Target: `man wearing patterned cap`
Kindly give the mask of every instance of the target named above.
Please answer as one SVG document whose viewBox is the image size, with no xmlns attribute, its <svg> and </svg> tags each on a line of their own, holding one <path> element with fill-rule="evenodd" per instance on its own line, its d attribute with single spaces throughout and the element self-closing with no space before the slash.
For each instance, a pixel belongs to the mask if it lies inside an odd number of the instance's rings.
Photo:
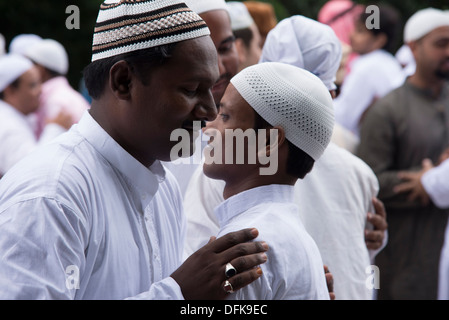
<svg viewBox="0 0 449 320">
<path fill-rule="evenodd" d="M 0 299 L 122 299 L 126 298 L 153 299 L 221 299 L 227 297 L 230 285 L 236 291 L 261 276 L 260 269 L 252 268 L 265 262 L 266 243 L 248 242 L 257 236 L 257 229 L 246 229 L 211 241 L 181 265 L 181 257 L 185 227 L 180 193 L 173 176 L 162 167 L 159 160 L 169 160 L 171 147 L 170 134 L 174 129 L 183 129 L 193 136 L 193 121 L 212 120 L 217 115 L 211 89 L 218 77 L 216 53 L 205 22 L 183 3 L 175 0 L 121 1 L 108 0 L 101 5 L 94 34 L 92 63 L 85 70 L 86 85 L 93 100 L 91 110 L 65 135 L 35 152 L 6 174 L 0 182 L 0 249 L 3 253 L 0 263 Z M 237 273 L 228 278 L 225 272 L 228 262 L 235 266 Z"/>
<path fill-rule="evenodd" d="M 387 220 L 390 232 L 389 243 L 375 260 L 381 271 L 379 299 L 437 299 L 438 267 L 449 210 L 436 207 L 426 196 L 418 197 L 408 188 L 406 181 L 410 174 L 421 170 L 423 159 L 429 159 L 437 165 L 441 155 L 449 146 L 449 15 L 441 10 L 429 8 L 419 11 L 409 18 L 404 29 L 404 42 L 410 47 L 416 62 L 416 71 L 403 85 L 378 101 L 368 113 L 361 126 L 361 140 L 358 155 L 370 165 L 378 177 L 380 185 L 379 197 L 384 203 L 389 216 Z"/>
<path fill-rule="evenodd" d="M 217 119 L 207 124 L 205 133 L 213 138 L 205 150 L 206 161 L 203 167 L 205 175 L 213 179 L 224 180 L 225 185 L 223 193 L 225 201 L 214 210 L 220 225 L 219 235 L 238 229 L 243 226 L 256 225 L 265 241 L 270 241 L 270 249 L 267 263 L 261 266 L 265 276 L 230 297 L 230 299 L 295 300 L 329 300 L 322 260 L 317 246 L 303 226 L 294 198 L 294 186 L 298 179 L 302 179 L 311 171 L 314 164 L 321 156 L 331 140 L 334 121 L 331 95 L 320 79 L 309 72 L 287 64 L 271 62 L 254 65 L 245 69 L 232 79 L 220 105 L 220 114 Z M 240 156 L 241 162 L 227 160 L 230 147 L 228 130 L 243 130 L 246 134 L 253 131 L 258 140 L 249 139 L 242 143 L 245 153 Z M 275 155 L 278 169 L 268 174 L 263 174 L 261 169 L 267 169 L 265 162 L 259 159 L 255 161 L 251 161 L 251 149 L 259 156 L 268 157 Z M 238 145 L 234 150 L 234 156 L 239 157 L 238 152 Z M 207 155 L 212 155 L 212 162 Z M 222 154 L 222 159 L 216 155 Z"/>
</svg>

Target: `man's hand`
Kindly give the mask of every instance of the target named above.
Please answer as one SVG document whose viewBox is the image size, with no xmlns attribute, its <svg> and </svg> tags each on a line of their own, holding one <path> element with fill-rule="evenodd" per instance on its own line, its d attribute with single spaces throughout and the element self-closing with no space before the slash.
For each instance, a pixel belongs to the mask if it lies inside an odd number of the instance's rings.
<svg viewBox="0 0 449 320">
<path fill-rule="evenodd" d="M 372 201 L 375 209 L 375 213 L 368 213 L 367 218 L 368 222 L 372 224 L 374 228 L 371 230 L 365 229 L 365 239 L 366 245 L 368 249 L 375 250 L 379 249 L 382 245 L 385 237 L 385 232 L 388 227 L 386 220 L 386 213 L 384 205 L 379 199 L 373 197 Z"/>
<path fill-rule="evenodd" d="M 246 229 L 228 234 L 216 240 L 212 238 L 210 242 L 189 257 L 171 276 L 179 285 L 186 300 L 212 300 L 225 299 L 228 294 L 224 289 L 225 281 L 228 280 L 231 284 L 234 291 L 241 289 L 254 281 L 262 275 L 262 270 L 255 267 L 267 261 L 267 257 L 265 253 L 268 249 L 267 243 L 261 242 L 249 242 L 258 236 L 258 231 L 255 229 Z M 227 280 L 225 270 L 227 263 L 231 263 L 238 273 Z"/>
<path fill-rule="evenodd" d="M 403 182 L 395 187 L 394 190 L 397 193 L 409 193 L 408 201 L 412 202 L 416 200 L 419 200 L 422 206 L 426 206 L 430 203 L 430 198 L 423 186 L 421 182 L 422 175 L 434 167 L 430 159 L 425 159 L 422 164 L 423 167 L 421 171 L 417 172 L 399 172 L 398 176 Z"/>
</svg>

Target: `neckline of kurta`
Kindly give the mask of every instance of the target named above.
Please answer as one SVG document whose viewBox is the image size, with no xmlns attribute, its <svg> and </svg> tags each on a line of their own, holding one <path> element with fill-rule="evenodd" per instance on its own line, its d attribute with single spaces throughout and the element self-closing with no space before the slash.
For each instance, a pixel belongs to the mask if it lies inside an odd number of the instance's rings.
<svg viewBox="0 0 449 320">
<path fill-rule="evenodd" d="M 148 205 L 158 190 L 159 184 L 165 180 L 165 171 L 160 161 L 155 161 L 148 169 L 119 145 L 92 117 L 87 110 L 80 121 L 76 126 L 79 133 L 114 167 L 125 177 L 128 183 L 137 188 L 144 206 Z"/>
<path fill-rule="evenodd" d="M 288 202 L 294 202 L 294 187 L 289 185 L 283 185 L 273 184 L 271 185 L 261 186 L 244 191 L 227 199 L 214 210 L 216 216 L 221 227 L 225 226 L 230 220 L 251 208 L 259 205 L 263 203 L 275 202 L 279 202 L 283 203 Z"/>
</svg>

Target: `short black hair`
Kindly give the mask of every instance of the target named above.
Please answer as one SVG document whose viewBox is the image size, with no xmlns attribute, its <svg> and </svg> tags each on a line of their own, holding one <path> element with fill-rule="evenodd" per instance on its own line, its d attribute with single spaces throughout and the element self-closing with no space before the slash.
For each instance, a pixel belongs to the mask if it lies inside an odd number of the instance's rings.
<svg viewBox="0 0 449 320">
<path fill-rule="evenodd" d="M 83 75 L 86 87 L 90 96 L 94 99 L 99 99 L 103 94 L 106 82 L 109 78 L 109 72 L 113 65 L 122 60 L 127 62 L 130 66 L 132 70 L 143 83 L 145 83 L 147 73 L 153 68 L 161 66 L 172 56 L 176 43 L 169 44 L 160 46 L 136 51 L 115 56 L 95 61 L 89 64 L 83 71 Z"/>
<path fill-rule="evenodd" d="M 288 154 L 287 165 L 287 174 L 297 178 L 302 179 L 309 173 L 310 173 L 313 168 L 315 161 L 312 157 L 302 150 L 287 140 L 289 150 Z M 255 116 L 255 121 L 254 130 L 263 129 L 273 127 L 255 111 L 253 109 Z"/>
<path fill-rule="evenodd" d="M 393 54 L 395 53 L 398 46 L 398 43 L 401 30 L 401 16 L 398 10 L 391 6 L 386 4 L 380 4 L 376 6 L 379 8 L 379 28 L 367 29 L 371 32 L 376 36 L 380 34 L 385 34 L 387 38 L 387 42 L 382 49 L 389 52 Z M 366 25 L 366 21 L 371 18 L 372 13 L 364 11 L 360 16 L 358 21 L 365 25 Z"/>
</svg>

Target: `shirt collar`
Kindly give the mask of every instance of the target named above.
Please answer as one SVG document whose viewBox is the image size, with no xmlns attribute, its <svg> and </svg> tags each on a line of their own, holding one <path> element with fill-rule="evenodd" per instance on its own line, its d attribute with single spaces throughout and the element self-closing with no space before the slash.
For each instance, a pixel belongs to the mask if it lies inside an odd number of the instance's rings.
<svg viewBox="0 0 449 320">
<path fill-rule="evenodd" d="M 273 185 L 262 186 L 247 190 L 231 197 L 218 206 L 215 210 L 215 213 L 218 219 L 220 226 L 221 227 L 225 226 L 231 219 L 253 207 L 262 204 L 260 203 L 275 202 L 294 202 L 294 187 L 289 185 L 281 185 L 271 184 Z"/>
<path fill-rule="evenodd" d="M 75 127 L 82 136 L 113 166 L 117 169 L 127 178 L 128 182 L 139 190 L 142 201 L 148 204 L 151 200 L 158 189 L 159 184 L 165 180 L 165 171 L 161 163 L 157 161 L 151 166 L 147 168 L 120 146 L 92 117 L 87 110 L 80 121 Z"/>
</svg>

